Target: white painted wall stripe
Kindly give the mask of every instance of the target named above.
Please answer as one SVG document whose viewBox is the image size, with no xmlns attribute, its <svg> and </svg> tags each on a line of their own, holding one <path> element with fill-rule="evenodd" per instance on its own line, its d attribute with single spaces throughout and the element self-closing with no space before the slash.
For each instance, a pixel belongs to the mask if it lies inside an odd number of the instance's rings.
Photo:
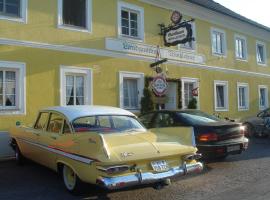
<svg viewBox="0 0 270 200">
<path fill-rule="evenodd" d="M 154 62 L 155 58 L 140 55 L 136 55 L 127 53 L 122 53 L 111 51 L 86 48 L 74 47 L 70 46 L 60 45 L 41 43 L 29 41 L 24 41 L 16 40 L 12 39 L 0 38 L 0 45 L 20 46 L 32 48 L 44 49 L 58 51 L 66 52 L 83 54 L 100 56 L 117 58 L 121 58 L 134 60 L 138 60 L 148 62 Z M 167 64 L 172 64 L 177 66 L 191 68 L 201 69 L 220 72 L 236 74 L 247 76 L 261 77 L 268 78 L 270 77 L 270 74 L 261 73 L 241 70 L 233 69 L 222 67 L 214 66 L 210 66 L 203 64 L 187 63 L 185 62 L 169 60 Z"/>
</svg>

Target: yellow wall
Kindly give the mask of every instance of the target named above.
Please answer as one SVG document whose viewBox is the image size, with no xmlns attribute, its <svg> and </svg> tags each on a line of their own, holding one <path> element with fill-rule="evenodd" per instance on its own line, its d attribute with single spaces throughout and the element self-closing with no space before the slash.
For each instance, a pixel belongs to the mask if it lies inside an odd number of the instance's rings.
<svg viewBox="0 0 270 200">
<path fill-rule="evenodd" d="M 26 63 L 26 111 L 27 115 L 6 115 L 0 116 L 0 131 L 5 130 L 14 125 L 16 121 L 20 120 L 26 123 L 32 123 L 38 110 L 43 107 L 56 105 L 60 105 L 60 65 L 73 66 L 80 66 L 92 68 L 93 72 L 93 103 L 103 105 L 119 106 L 119 83 L 118 76 L 120 71 L 142 72 L 146 75 L 153 75 L 148 62 L 97 56 L 40 49 L 0 45 L 0 61 L 14 61 Z M 4 38 L 53 44 L 57 44 L 96 49 L 105 49 L 105 37 L 117 38 L 117 0 L 93 0 L 93 29 L 92 33 L 85 33 L 60 29 L 57 28 L 57 0 L 28 0 L 28 23 L 26 24 L 13 22 L 5 20 L 0 20 L 0 38 Z M 270 80 L 266 78 L 247 76 L 229 73 L 169 65 L 167 65 L 169 70 L 169 78 L 191 77 L 200 79 L 200 108 L 210 113 L 214 113 L 214 80 L 224 80 L 229 82 L 229 112 L 220 112 L 222 116 L 239 117 L 255 114 L 258 110 L 258 84 L 267 85 L 270 90 Z M 236 61 L 234 54 L 234 36 L 235 32 L 225 28 L 217 26 L 196 18 L 196 34 L 197 52 L 206 56 L 206 65 L 215 66 L 270 74 L 269 64 L 270 62 L 270 42 L 267 43 L 267 48 L 268 67 L 262 67 L 257 65 L 256 58 L 256 38 L 246 35 L 248 43 L 248 62 Z M 160 30 L 157 24 L 162 23 L 169 24 L 171 12 L 167 10 L 133 0 L 125 0 L 128 2 L 144 7 L 145 39 L 145 44 L 162 45 L 163 43 L 162 37 L 158 35 Z M 211 27 L 219 28 L 226 31 L 227 39 L 227 57 L 223 58 L 212 56 L 210 30 Z M 237 103 L 237 82 L 244 82 L 249 84 L 250 98 L 250 107 L 249 111 L 238 112 Z"/>
</svg>

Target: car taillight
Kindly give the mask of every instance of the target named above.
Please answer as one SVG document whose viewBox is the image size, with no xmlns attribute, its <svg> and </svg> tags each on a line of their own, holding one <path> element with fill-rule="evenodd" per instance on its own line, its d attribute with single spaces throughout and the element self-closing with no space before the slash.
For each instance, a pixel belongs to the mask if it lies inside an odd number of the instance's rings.
<svg viewBox="0 0 270 200">
<path fill-rule="evenodd" d="M 115 174 L 119 173 L 124 172 L 130 169 L 131 168 L 127 165 L 120 165 L 118 166 L 97 166 L 97 169 L 104 172 L 108 174 Z"/>
<path fill-rule="evenodd" d="M 242 135 L 246 135 L 246 126 L 241 125 L 240 128 L 240 134 Z"/>
<path fill-rule="evenodd" d="M 218 137 L 216 133 L 208 133 L 204 134 L 201 134 L 199 137 L 199 141 L 206 142 L 213 141 L 217 141 L 218 139 Z"/>
</svg>

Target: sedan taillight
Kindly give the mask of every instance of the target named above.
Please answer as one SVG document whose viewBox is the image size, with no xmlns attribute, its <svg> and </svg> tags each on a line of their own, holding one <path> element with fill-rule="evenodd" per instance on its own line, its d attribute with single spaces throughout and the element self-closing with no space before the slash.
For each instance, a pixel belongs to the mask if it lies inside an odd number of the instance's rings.
<svg viewBox="0 0 270 200">
<path fill-rule="evenodd" d="M 108 174 L 115 174 L 119 173 L 124 172 L 130 169 L 131 168 L 127 165 L 119 165 L 117 166 L 97 166 L 97 169 L 104 172 Z"/>
<path fill-rule="evenodd" d="M 204 142 L 217 141 L 218 139 L 218 137 L 216 133 L 204 133 L 206 134 L 201 134 L 199 137 L 199 141 Z"/>
</svg>

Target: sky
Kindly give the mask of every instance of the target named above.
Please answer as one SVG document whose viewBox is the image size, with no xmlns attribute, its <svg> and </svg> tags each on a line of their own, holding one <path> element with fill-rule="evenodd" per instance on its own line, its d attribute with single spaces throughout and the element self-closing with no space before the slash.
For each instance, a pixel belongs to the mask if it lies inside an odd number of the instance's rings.
<svg viewBox="0 0 270 200">
<path fill-rule="evenodd" d="M 219 3 L 233 11 L 252 20 L 264 25 L 268 27 L 270 27 L 270 1 L 268 0 L 255 0 L 257 1 L 251 0 L 213 0 L 218 3 Z"/>
</svg>

